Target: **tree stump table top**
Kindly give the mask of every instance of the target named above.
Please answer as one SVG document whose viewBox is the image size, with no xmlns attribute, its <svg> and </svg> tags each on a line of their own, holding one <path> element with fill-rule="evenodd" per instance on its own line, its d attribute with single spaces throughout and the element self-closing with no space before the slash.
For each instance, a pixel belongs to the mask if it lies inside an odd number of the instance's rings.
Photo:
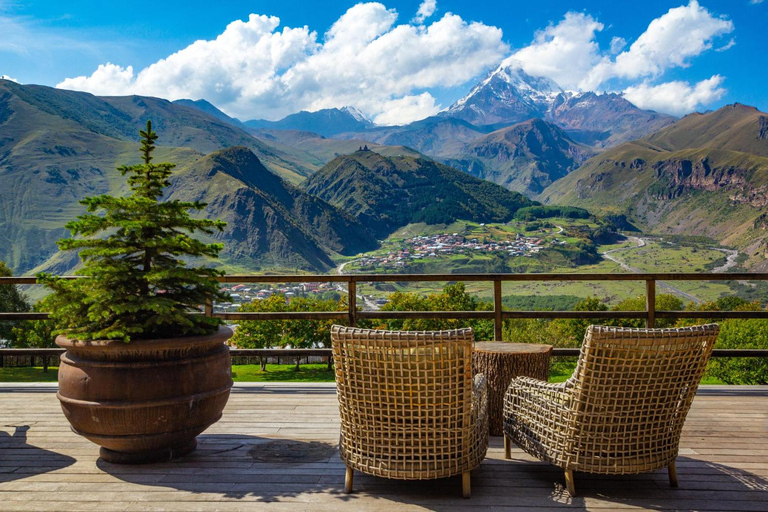
<svg viewBox="0 0 768 512">
<path fill-rule="evenodd" d="M 549 345 L 539 344 L 494 342 L 475 342 L 473 356 L 473 367 L 474 373 L 483 373 L 486 378 L 488 389 L 489 427 L 491 435 L 502 435 L 503 417 L 503 402 L 505 393 L 512 379 L 519 376 L 525 376 L 547 381 L 549 374 L 549 362 L 553 347 Z"/>
<path fill-rule="evenodd" d="M 474 351 L 488 353 L 513 354 L 528 354 L 551 353 L 553 346 L 544 344 L 522 343 L 494 342 L 476 342 L 474 345 Z"/>
</svg>

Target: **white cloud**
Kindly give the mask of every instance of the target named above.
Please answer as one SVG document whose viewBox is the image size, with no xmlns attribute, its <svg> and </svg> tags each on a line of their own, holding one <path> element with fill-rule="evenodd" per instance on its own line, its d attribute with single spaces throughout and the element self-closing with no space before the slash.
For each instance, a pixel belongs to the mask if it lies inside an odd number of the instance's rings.
<svg viewBox="0 0 768 512">
<path fill-rule="evenodd" d="M 534 76 L 545 76 L 554 80 L 565 89 L 575 89 L 583 78 L 600 60 L 599 47 L 595 39 L 596 33 L 602 31 L 605 26 L 590 15 L 568 11 L 563 20 L 536 33 L 532 44 L 514 53 L 513 58 L 520 62 L 526 72 Z"/>
<path fill-rule="evenodd" d="M 384 104 L 383 112 L 374 119 L 375 124 L 388 125 L 404 124 L 434 115 L 440 110 L 431 94 L 426 92 L 416 96 L 409 96 L 389 101 Z"/>
<path fill-rule="evenodd" d="M 726 91 L 720 85 L 724 79 L 718 75 L 694 85 L 677 81 L 654 85 L 669 69 L 689 67 L 694 58 L 711 49 L 718 38 L 734 31 L 734 26 L 731 21 L 716 15 L 700 5 L 697 0 L 689 0 L 688 4 L 673 8 L 650 22 L 646 30 L 627 48 L 627 40 L 619 35 L 612 38 L 608 49 L 602 51 L 597 42 L 597 34 L 605 28 L 600 21 L 586 13 L 568 12 L 562 20 L 536 33 L 532 43 L 514 53 L 511 58 L 520 62 L 525 71 L 531 75 L 551 78 L 565 89 L 581 91 L 624 89 L 625 97 L 639 106 L 676 114 L 684 113 L 721 98 Z M 726 51 L 736 42 L 732 40 L 715 50 Z"/>
<path fill-rule="evenodd" d="M 18 80 L 7 75 L 0 75 L 0 79 L 5 80 L 11 81 L 16 83 L 20 83 L 19 80 Z"/>
<path fill-rule="evenodd" d="M 761 3 L 764 1 L 762 0 L 750 0 L 750 2 L 752 5 L 756 5 Z"/>
<path fill-rule="evenodd" d="M 710 78 L 699 82 L 693 86 L 687 82 L 677 81 L 668 82 L 656 85 L 642 84 L 628 87 L 623 93 L 625 98 L 640 108 L 654 110 L 674 115 L 682 115 L 698 109 L 720 99 L 727 92 L 721 85 L 725 78 L 719 75 L 715 75 Z"/>
<path fill-rule="evenodd" d="M 623 50 L 626 46 L 627 42 L 623 37 L 614 36 L 611 41 L 610 46 L 610 54 L 616 54 Z"/>
<path fill-rule="evenodd" d="M 612 59 L 604 57 L 579 84 L 580 89 L 595 89 L 611 78 L 632 79 L 661 76 L 666 70 L 677 67 L 687 67 L 691 59 L 712 48 L 713 41 L 716 37 L 732 32 L 734 27 L 731 21 L 717 17 L 704 8 L 695 0 L 690 0 L 688 5 L 670 9 L 667 13 L 653 20 L 648 27 L 629 48 Z"/>
<path fill-rule="evenodd" d="M 597 90 L 611 79 L 634 80 L 660 77 L 665 71 L 677 67 L 688 67 L 691 59 L 712 48 L 715 39 L 734 30 L 733 22 L 717 16 L 700 6 L 697 0 L 690 0 L 688 4 L 671 9 L 666 13 L 650 22 L 646 30 L 624 51 L 627 41 L 623 37 L 613 36 L 608 53 L 601 51 L 596 39 L 597 33 L 604 29 L 604 25 L 589 14 L 573 12 L 568 12 L 561 21 L 537 32 L 532 43 L 514 53 L 513 57 L 521 62 L 525 71 L 534 76 L 546 76 L 556 81 L 564 88 L 574 90 Z M 721 49 L 730 48 L 730 43 Z"/>
<path fill-rule="evenodd" d="M 246 119 L 257 118 L 275 119 L 297 111 L 351 105 L 382 122 L 408 122 L 418 112 L 434 113 L 437 109 L 432 96 L 423 92 L 432 87 L 449 87 L 464 84 L 500 61 L 508 51 L 500 29 L 475 22 L 468 23 L 458 16 L 450 13 L 427 25 L 396 24 L 397 13 L 381 4 L 371 2 L 354 5 L 335 22 L 321 40 L 307 27 L 278 29 L 281 20 L 272 16 L 251 15 L 248 20 L 232 22 L 215 40 L 201 40 L 137 72 L 129 66 L 102 64 L 92 75 L 65 79 L 56 87 L 89 91 L 98 94 L 141 94 L 173 99 L 184 98 L 207 99 L 231 115 Z"/>
<path fill-rule="evenodd" d="M 430 17 L 435 13 L 437 4 L 436 0 L 423 0 L 419 7 L 416 15 L 413 21 L 417 23 L 423 23 L 426 19 Z"/>
</svg>

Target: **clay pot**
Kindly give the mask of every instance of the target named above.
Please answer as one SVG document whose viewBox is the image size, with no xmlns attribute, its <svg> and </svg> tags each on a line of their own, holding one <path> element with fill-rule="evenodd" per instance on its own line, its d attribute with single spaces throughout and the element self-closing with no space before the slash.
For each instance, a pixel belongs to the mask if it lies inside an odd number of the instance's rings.
<svg viewBox="0 0 768 512">
<path fill-rule="evenodd" d="M 74 431 L 101 446 L 100 457 L 109 462 L 133 464 L 155 462 L 187 454 L 195 448 L 197 435 L 220 419 L 232 386 L 230 353 L 225 341 L 234 333 L 227 327 L 221 327 L 213 335 L 163 339 L 133 340 L 129 343 L 111 340 L 78 341 L 58 336 L 55 343 L 67 351 L 62 355 L 58 376 L 59 388 L 58 395 L 63 411 Z"/>
</svg>

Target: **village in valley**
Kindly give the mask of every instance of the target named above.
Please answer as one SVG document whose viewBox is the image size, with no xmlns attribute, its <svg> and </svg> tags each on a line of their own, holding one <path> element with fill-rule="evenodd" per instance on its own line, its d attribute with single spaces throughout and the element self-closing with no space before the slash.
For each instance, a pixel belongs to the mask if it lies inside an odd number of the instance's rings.
<svg viewBox="0 0 768 512">
<path fill-rule="evenodd" d="M 398 247 L 392 247 L 387 251 L 368 254 L 357 258 L 354 263 L 357 268 L 396 269 L 405 267 L 414 260 L 437 259 L 459 255 L 471 256 L 499 254 L 510 257 L 531 257 L 537 254 L 547 246 L 547 239 L 517 233 L 515 237 L 504 240 L 496 240 L 465 237 L 457 233 L 450 234 L 436 234 L 416 236 L 399 241 Z M 555 245 L 566 245 L 566 241 L 555 238 L 548 243 Z"/>
</svg>

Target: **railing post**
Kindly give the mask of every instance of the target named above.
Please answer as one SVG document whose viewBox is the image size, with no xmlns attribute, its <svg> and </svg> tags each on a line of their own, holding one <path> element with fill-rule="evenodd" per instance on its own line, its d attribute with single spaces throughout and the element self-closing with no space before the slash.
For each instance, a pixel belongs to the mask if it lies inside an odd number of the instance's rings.
<svg viewBox="0 0 768 512">
<path fill-rule="evenodd" d="M 356 315 L 357 311 L 356 298 L 356 281 L 350 278 L 348 282 L 348 319 L 350 327 L 356 327 Z"/>
<path fill-rule="evenodd" d="M 656 292 L 656 283 L 654 279 L 648 279 L 646 282 L 646 328 L 655 328 L 655 322 L 656 308 L 655 304 Z"/>
<path fill-rule="evenodd" d="M 204 314 L 209 317 L 213 315 L 213 304 L 212 300 L 209 296 L 206 300 L 204 308 Z"/>
<path fill-rule="evenodd" d="M 495 341 L 502 341 L 502 329 L 503 325 L 502 306 L 502 281 L 499 279 L 495 279 L 493 283 L 494 287 L 494 337 Z"/>
</svg>

